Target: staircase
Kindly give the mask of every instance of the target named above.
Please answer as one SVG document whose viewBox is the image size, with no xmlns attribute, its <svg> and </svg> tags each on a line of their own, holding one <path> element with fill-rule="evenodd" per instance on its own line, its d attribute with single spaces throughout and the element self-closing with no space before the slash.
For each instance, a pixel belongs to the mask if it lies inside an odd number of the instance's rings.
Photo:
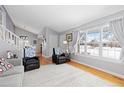
<svg viewBox="0 0 124 93">
<path fill-rule="evenodd" d="M 8 29 L 6 27 L 6 13 L 3 7 L 1 5 L 0 7 L 0 58 L 2 56 L 6 56 L 7 53 L 6 53 L 9 49 L 12 53 L 13 52 L 20 55 L 21 53 L 23 56 L 23 48 L 25 47 L 26 43 L 23 39 L 19 39 L 21 38 L 14 33 Z M 29 44 L 28 46 L 30 46 Z"/>
<path fill-rule="evenodd" d="M 22 41 L 24 41 L 20 39 L 19 36 L 18 36 L 6 28 L 4 26 L 0 25 L 0 40 L 1 40 L 9 44 L 18 50 L 20 50 L 23 46 Z"/>
<path fill-rule="evenodd" d="M 23 46 L 24 48 L 23 40 L 18 37 L 20 36 L 18 36 L 9 30 L 5 27 L 1 25 L 0 26 L 0 56 L 6 56 L 6 52 L 9 50 L 12 52 L 16 53 L 18 55 L 22 54 L 19 52 L 22 52 Z"/>
</svg>

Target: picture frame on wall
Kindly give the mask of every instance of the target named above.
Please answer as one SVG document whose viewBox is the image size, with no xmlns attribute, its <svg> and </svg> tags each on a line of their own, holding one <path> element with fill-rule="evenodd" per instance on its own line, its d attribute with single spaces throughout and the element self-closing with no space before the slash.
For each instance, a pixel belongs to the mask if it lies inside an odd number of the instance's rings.
<svg viewBox="0 0 124 93">
<path fill-rule="evenodd" d="M 68 42 L 72 42 L 73 35 L 71 34 L 73 33 L 68 33 L 70 34 L 66 34 L 66 41 Z"/>
</svg>

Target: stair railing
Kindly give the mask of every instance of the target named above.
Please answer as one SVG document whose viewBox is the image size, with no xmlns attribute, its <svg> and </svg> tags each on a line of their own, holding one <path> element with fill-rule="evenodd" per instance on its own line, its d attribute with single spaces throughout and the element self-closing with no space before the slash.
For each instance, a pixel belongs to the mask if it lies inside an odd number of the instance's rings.
<svg viewBox="0 0 124 93">
<path fill-rule="evenodd" d="M 23 44 L 21 44 L 23 40 L 18 37 L 20 36 L 18 36 L 14 33 L 5 27 L 1 25 L 0 26 L 0 39 L 1 39 L 8 43 L 12 45 L 16 48 L 19 49 L 23 48 Z"/>
</svg>

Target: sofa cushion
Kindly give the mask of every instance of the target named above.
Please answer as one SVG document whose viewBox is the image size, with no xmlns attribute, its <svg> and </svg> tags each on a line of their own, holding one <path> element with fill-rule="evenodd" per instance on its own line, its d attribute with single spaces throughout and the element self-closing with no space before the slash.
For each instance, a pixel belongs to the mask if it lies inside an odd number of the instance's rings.
<svg viewBox="0 0 124 93">
<path fill-rule="evenodd" d="M 5 72 L 1 75 L 3 77 L 16 74 L 23 73 L 24 73 L 24 66 L 16 66 L 11 69 Z"/>
<path fill-rule="evenodd" d="M 55 54 L 60 55 L 64 52 L 63 51 L 61 48 L 55 48 Z"/>
<path fill-rule="evenodd" d="M 32 57 L 36 56 L 36 52 L 35 54 L 36 50 L 36 47 L 28 47 L 26 48 L 25 49 L 25 57 Z"/>
<path fill-rule="evenodd" d="M 22 59 L 20 58 L 21 59 L 17 58 L 19 59 L 6 59 L 6 61 L 14 66 L 21 66 L 22 64 Z"/>
<path fill-rule="evenodd" d="M 0 59 L 0 77 L 1 75 L 2 74 L 6 71 L 14 67 L 13 66 L 13 65 L 9 63 L 2 57 Z"/>
</svg>

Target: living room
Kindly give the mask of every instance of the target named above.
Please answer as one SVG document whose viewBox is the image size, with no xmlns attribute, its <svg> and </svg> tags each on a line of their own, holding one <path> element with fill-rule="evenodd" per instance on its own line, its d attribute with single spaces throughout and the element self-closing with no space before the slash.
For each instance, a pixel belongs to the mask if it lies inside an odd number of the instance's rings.
<svg viewBox="0 0 124 93">
<path fill-rule="evenodd" d="M 124 86 L 124 67 L 123 60 L 124 62 L 123 43 L 124 37 L 123 39 L 124 6 L 122 5 L 60 5 L 7 5 L 0 5 L 0 50 L 0 87 L 103 87 Z"/>
</svg>

